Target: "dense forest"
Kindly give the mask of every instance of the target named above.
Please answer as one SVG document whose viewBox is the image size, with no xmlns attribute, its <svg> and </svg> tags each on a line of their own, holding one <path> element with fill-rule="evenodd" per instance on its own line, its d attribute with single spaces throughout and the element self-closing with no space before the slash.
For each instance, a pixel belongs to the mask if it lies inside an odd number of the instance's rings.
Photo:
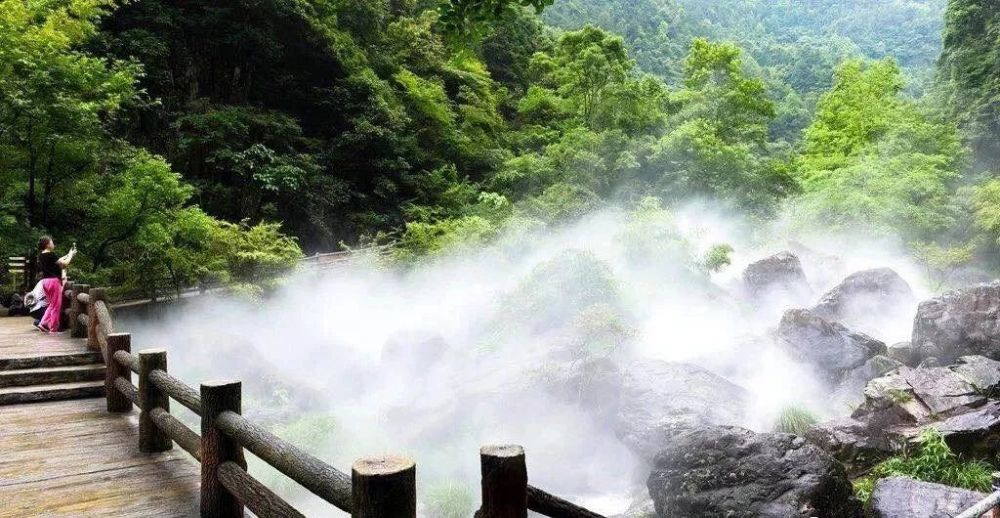
<svg viewBox="0 0 1000 518">
<path fill-rule="evenodd" d="M 7 254 L 29 254 L 38 235 L 50 232 L 59 244 L 80 243 L 80 275 L 114 285 L 186 284 L 221 279 L 252 281 L 287 266 L 301 253 L 376 242 L 398 241 L 397 257 L 407 261 L 460 244 L 485 243 L 508 230 L 549 228 L 605 205 L 671 207 L 703 198 L 754 218 L 788 217 L 802 228 L 842 229 L 899 239 L 930 267 L 941 271 L 974 262 L 994 267 L 1000 232 L 1000 180 L 996 180 L 1000 115 L 1000 72 L 997 45 L 1000 15 L 991 1 L 975 0 L 825 0 L 766 2 L 758 0 L 565 0 L 547 1 L 309 0 L 209 1 L 0 0 L 0 249 Z"/>
</svg>

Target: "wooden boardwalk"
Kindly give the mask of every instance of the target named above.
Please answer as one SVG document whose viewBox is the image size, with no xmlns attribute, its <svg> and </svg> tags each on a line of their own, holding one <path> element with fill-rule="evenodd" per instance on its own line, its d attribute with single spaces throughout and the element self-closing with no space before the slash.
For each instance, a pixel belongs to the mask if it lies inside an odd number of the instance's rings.
<svg viewBox="0 0 1000 518">
<path fill-rule="evenodd" d="M 105 399 L 92 390 L 80 391 L 79 387 L 96 382 L 76 380 L 88 367 L 81 358 L 94 358 L 82 339 L 72 339 L 66 335 L 45 335 L 31 328 L 28 318 L 0 318 L 0 384 L 9 379 L 6 390 L 45 392 L 26 385 L 34 379 L 37 387 L 44 387 L 50 397 L 77 397 L 81 399 L 0 405 L 0 518 L 46 517 L 50 516 L 79 517 L 115 516 L 120 517 L 198 517 L 199 468 L 196 462 L 179 449 L 161 453 L 141 453 L 137 447 L 138 427 L 136 413 L 116 414 L 107 412 Z"/>
</svg>

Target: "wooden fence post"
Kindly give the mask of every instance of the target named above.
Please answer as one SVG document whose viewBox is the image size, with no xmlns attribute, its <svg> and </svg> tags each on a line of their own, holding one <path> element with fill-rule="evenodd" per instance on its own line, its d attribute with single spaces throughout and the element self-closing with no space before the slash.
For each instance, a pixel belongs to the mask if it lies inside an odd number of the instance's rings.
<svg viewBox="0 0 1000 518">
<path fill-rule="evenodd" d="M 68 321 L 67 326 L 70 336 L 76 338 L 80 338 L 79 329 L 78 316 L 81 312 L 81 307 L 79 302 L 77 299 L 77 295 L 83 286 L 74 282 L 70 288 L 69 310 L 67 314 Z"/>
<path fill-rule="evenodd" d="M 389 457 L 370 458 L 357 460 L 352 467 L 352 518 L 416 518 L 416 496 L 415 463 L 408 458 L 388 456 Z"/>
<path fill-rule="evenodd" d="M 155 369 L 167 370 L 167 360 L 166 351 L 162 349 L 151 349 L 138 352 L 139 368 L 138 393 L 138 400 L 141 411 L 139 422 L 139 449 L 143 452 L 160 452 L 172 449 L 172 440 L 152 421 L 151 412 L 154 408 L 159 407 L 169 412 L 169 397 L 151 382 L 148 375 Z"/>
<path fill-rule="evenodd" d="M 218 476 L 218 465 L 228 461 L 233 461 L 245 469 L 246 465 L 242 448 L 235 440 L 227 436 L 216 427 L 215 421 L 218 415 L 226 411 L 241 413 L 241 381 L 215 381 L 202 383 L 200 389 L 202 408 L 201 433 L 201 517 L 223 518 L 242 517 L 244 513 L 244 505 L 223 486 Z"/>
<path fill-rule="evenodd" d="M 115 379 L 120 376 L 131 382 L 131 370 L 127 367 L 123 366 L 113 358 L 117 351 L 131 352 L 130 333 L 117 333 L 108 335 L 108 346 L 105 359 L 106 369 L 105 386 L 108 412 L 126 413 L 132 411 L 132 402 L 115 387 Z"/>
<path fill-rule="evenodd" d="M 96 314 L 96 302 L 105 300 L 105 289 L 96 287 L 90 290 L 90 302 L 87 306 L 88 321 L 88 325 L 86 330 L 87 342 L 88 347 L 93 350 L 100 350 L 100 344 L 97 335 L 98 318 Z"/>
<path fill-rule="evenodd" d="M 90 286 L 85 284 L 75 284 L 71 302 L 71 307 L 76 307 L 75 315 L 70 323 L 70 331 L 71 337 L 78 338 L 82 338 L 86 336 L 86 330 L 81 324 L 80 326 L 78 315 L 87 313 L 87 309 L 78 300 L 78 294 L 85 293 L 89 294 Z"/>
<path fill-rule="evenodd" d="M 481 465 L 482 505 L 476 516 L 480 518 L 527 518 L 527 490 L 528 482 L 524 449 L 517 445 L 486 445 L 480 449 Z"/>
</svg>

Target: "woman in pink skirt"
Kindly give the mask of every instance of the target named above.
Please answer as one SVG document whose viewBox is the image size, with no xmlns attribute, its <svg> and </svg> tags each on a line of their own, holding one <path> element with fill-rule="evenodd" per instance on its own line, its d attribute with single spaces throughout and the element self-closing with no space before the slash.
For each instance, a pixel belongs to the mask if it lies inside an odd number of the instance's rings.
<svg viewBox="0 0 1000 518">
<path fill-rule="evenodd" d="M 38 326 L 40 330 L 54 333 L 59 331 L 60 325 L 63 296 L 63 270 L 69 265 L 76 253 L 75 245 L 66 256 L 57 258 L 54 252 L 55 245 L 51 237 L 44 236 L 39 239 L 38 247 L 39 251 L 38 260 L 38 266 L 42 276 L 42 286 L 49 304 Z"/>
</svg>

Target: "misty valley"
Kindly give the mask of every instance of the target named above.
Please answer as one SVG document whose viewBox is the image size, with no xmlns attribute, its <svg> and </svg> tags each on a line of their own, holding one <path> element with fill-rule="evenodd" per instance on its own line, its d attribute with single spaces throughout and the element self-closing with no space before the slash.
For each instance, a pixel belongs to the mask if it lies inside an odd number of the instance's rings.
<svg viewBox="0 0 1000 518">
<path fill-rule="evenodd" d="M 237 0 L 0 0 L 0 250 L 8 259 L 0 284 L 0 517 L 83 516 L 561 518 L 978 518 L 1000 514 L 1000 8 L 993 0 Z"/>
</svg>

